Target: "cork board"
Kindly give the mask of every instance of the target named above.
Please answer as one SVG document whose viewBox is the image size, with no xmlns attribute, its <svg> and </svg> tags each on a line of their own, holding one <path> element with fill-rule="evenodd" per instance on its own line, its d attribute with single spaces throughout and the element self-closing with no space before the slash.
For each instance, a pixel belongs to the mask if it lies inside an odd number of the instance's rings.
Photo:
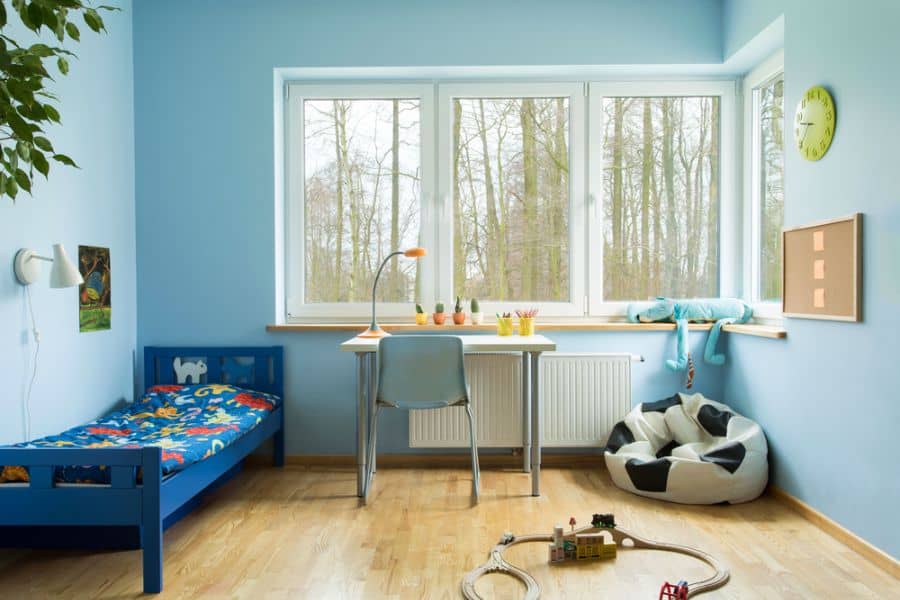
<svg viewBox="0 0 900 600">
<path fill-rule="evenodd" d="M 783 314 L 788 317 L 853 321 L 861 321 L 861 255 L 862 215 L 858 213 L 852 216 L 783 230 Z"/>
</svg>

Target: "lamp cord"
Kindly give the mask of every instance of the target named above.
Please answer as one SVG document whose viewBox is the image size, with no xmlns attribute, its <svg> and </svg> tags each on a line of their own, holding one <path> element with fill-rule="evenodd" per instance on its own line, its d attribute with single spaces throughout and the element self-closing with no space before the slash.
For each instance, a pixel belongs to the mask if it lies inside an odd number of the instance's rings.
<svg viewBox="0 0 900 600">
<path fill-rule="evenodd" d="M 25 442 L 30 441 L 31 435 L 31 423 L 30 402 L 34 383 L 37 375 L 38 359 L 40 348 L 40 332 L 37 328 L 30 290 L 30 286 L 25 286 L 25 291 L 30 315 L 35 346 L 32 365 L 32 374 L 28 385 L 26 394 L 23 405 L 25 424 L 24 422 Z"/>
</svg>

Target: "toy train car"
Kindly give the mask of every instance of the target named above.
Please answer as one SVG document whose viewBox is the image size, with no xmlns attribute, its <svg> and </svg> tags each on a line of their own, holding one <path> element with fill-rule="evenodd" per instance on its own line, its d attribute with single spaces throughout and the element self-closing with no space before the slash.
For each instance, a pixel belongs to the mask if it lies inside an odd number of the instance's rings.
<svg viewBox="0 0 900 600">
<path fill-rule="evenodd" d="M 682 579 L 676 584 L 672 584 L 668 582 L 664 583 L 660 591 L 659 600 L 687 600 L 688 596 L 688 583 Z"/>
</svg>

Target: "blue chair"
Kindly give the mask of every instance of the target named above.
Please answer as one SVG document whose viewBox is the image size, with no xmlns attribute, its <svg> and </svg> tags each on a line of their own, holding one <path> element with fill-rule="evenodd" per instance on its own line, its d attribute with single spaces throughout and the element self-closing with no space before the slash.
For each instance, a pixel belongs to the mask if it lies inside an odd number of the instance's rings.
<svg viewBox="0 0 900 600">
<path fill-rule="evenodd" d="M 473 494 L 477 498 L 479 493 L 480 479 L 474 416 L 471 406 L 464 368 L 462 340 L 457 336 L 434 335 L 398 335 L 381 338 L 377 352 L 377 391 L 368 440 L 367 477 L 367 491 L 370 487 L 375 468 L 377 425 L 377 418 L 381 408 L 397 408 L 409 410 L 441 408 L 451 406 L 463 406 L 467 412 L 470 431 L 473 483 Z"/>
</svg>

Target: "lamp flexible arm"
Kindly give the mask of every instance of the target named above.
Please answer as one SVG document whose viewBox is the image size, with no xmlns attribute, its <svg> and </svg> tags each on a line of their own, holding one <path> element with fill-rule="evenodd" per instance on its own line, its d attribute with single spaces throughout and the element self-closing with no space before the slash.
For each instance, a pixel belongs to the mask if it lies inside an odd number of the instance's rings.
<svg viewBox="0 0 900 600">
<path fill-rule="evenodd" d="M 370 329 L 374 331 L 379 328 L 376 322 L 376 313 L 375 309 L 376 301 L 376 293 L 378 281 L 383 270 L 391 258 L 398 255 L 403 255 L 404 251 L 394 251 L 388 255 L 381 264 L 378 270 L 373 284 L 372 293 L 372 317 Z"/>
</svg>

